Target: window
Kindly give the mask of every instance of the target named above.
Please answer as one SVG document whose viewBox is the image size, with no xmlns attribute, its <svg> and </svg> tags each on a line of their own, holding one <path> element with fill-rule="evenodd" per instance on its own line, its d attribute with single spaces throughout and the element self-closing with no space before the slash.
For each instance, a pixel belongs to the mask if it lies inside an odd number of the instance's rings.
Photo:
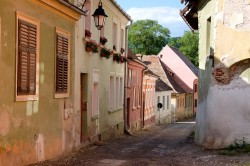
<svg viewBox="0 0 250 166">
<path fill-rule="evenodd" d="M 122 27 L 121 32 L 121 40 L 120 38 L 121 42 L 121 48 L 125 48 L 124 43 L 124 35 L 125 37 L 124 33 L 124 29 Z"/>
<path fill-rule="evenodd" d="M 133 92 L 133 109 L 136 109 L 136 102 L 137 98 L 136 97 L 137 93 L 136 95 L 136 87 L 134 87 Z"/>
<path fill-rule="evenodd" d="M 124 98 L 123 93 L 123 79 L 124 78 L 120 77 L 120 82 L 119 91 L 120 91 L 119 95 L 120 93 L 119 98 L 119 106 L 122 107 L 123 105 L 123 96 Z"/>
<path fill-rule="evenodd" d="M 130 87 L 132 84 L 132 76 L 133 70 L 132 69 L 128 69 L 128 86 Z"/>
<path fill-rule="evenodd" d="M 117 48 L 117 23 L 113 22 L 113 46 L 116 46 Z"/>
<path fill-rule="evenodd" d="M 104 31 L 105 27 L 104 25 L 103 27 L 100 31 L 100 36 L 102 37 L 106 37 L 104 35 Z"/>
<path fill-rule="evenodd" d="M 114 76 L 110 76 L 110 80 L 109 95 L 109 100 L 110 110 L 113 110 L 114 108 L 114 101 L 115 97 L 114 99 L 115 93 L 114 95 L 115 91 L 114 80 Z"/>
<path fill-rule="evenodd" d="M 195 87 L 194 90 L 195 88 L 194 92 L 197 92 L 197 84 L 195 84 Z"/>
<path fill-rule="evenodd" d="M 119 76 L 115 77 L 113 74 L 111 77 L 110 75 L 110 83 L 109 96 L 109 100 L 110 110 L 113 111 L 115 109 L 117 109 L 123 106 L 123 78 Z"/>
<path fill-rule="evenodd" d="M 165 96 L 163 96 L 163 110 L 165 110 Z"/>
<path fill-rule="evenodd" d="M 177 99 L 177 108 L 179 108 L 179 99 Z"/>
<path fill-rule="evenodd" d="M 93 77 L 92 92 L 92 117 L 94 117 L 99 115 L 99 79 L 100 75 L 99 77 L 99 72 L 98 70 L 94 70 L 93 73 Z"/>
<path fill-rule="evenodd" d="M 167 109 L 169 109 L 169 96 L 167 96 Z"/>
<path fill-rule="evenodd" d="M 160 96 L 157 96 L 157 104 L 160 103 Z"/>
<path fill-rule="evenodd" d="M 69 97 L 69 67 L 70 69 L 69 62 L 69 47 L 70 43 L 69 40 L 70 36 L 69 33 L 66 32 L 57 28 L 56 31 L 56 73 L 55 94 L 56 92 L 55 96 L 56 98 L 65 97 Z"/>
<path fill-rule="evenodd" d="M 93 107 L 92 110 L 92 116 L 95 117 L 93 116 L 98 116 L 99 114 L 99 84 L 95 82 L 93 85 L 93 92 L 92 96 L 93 94 L 92 99 L 93 102 L 92 107 Z"/>
<path fill-rule="evenodd" d="M 141 105 L 141 86 L 136 87 L 138 88 L 138 96 L 137 94 L 138 98 L 138 109 Z"/>
<path fill-rule="evenodd" d="M 39 58 L 38 54 L 39 52 L 39 45 L 38 41 L 39 35 L 39 23 L 38 21 L 23 15 L 21 13 L 17 13 L 17 39 L 18 43 L 17 54 L 17 64 L 16 69 L 17 67 L 16 84 L 16 100 L 18 101 L 33 100 L 38 100 L 39 78 L 38 60 Z"/>
<path fill-rule="evenodd" d="M 119 103 L 120 91 L 119 84 L 120 86 L 119 80 L 120 82 L 119 77 L 116 77 L 115 84 L 116 91 L 115 92 L 116 96 L 115 97 L 115 107 L 118 108 L 119 107 Z"/>
<path fill-rule="evenodd" d="M 85 30 L 91 30 L 91 23 L 92 15 L 91 14 L 87 14 L 89 15 L 85 16 Z M 87 12 L 92 13 L 91 8 L 91 1 L 86 1 L 85 5 L 83 6 L 89 11 Z"/>
<path fill-rule="evenodd" d="M 206 41 L 206 49 L 207 55 L 210 55 L 211 53 L 210 46 L 211 48 L 211 17 L 207 19 L 207 26 Z"/>
<path fill-rule="evenodd" d="M 195 103 L 194 106 L 197 107 L 197 99 L 195 99 Z"/>
</svg>

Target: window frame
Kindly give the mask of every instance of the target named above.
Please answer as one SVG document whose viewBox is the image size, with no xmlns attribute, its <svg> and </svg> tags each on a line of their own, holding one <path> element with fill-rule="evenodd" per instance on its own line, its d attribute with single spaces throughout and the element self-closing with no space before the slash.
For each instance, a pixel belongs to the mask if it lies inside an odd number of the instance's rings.
<svg viewBox="0 0 250 166">
<path fill-rule="evenodd" d="M 19 12 L 16 12 L 16 62 L 15 67 L 16 65 L 15 82 L 15 101 L 30 101 L 39 100 L 39 65 L 40 41 L 40 21 L 36 19 Z M 35 94 L 33 95 L 26 94 L 22 95 L 18 95 L 17 90 L 19 89 L 17 88 L 18 82 L 18 59 L 19 55 L 18 54 L 19 50 L 19 46 L 18 37 L 19 33 L 18 22 L 20 20 L 26 22 L 35 26 L 36 26 L 36 77 Z"/>
<path fill-rule="evenodd" d="M 70 70 L 71 72 L 70 66 L 71 62 L 70 58 L 71 60 L 70 51 L 71 51 L 70 47 L 71 43 L 70 38 L 70 34 L 69 32 L 62 29 L 63 28 L 56 27 L 55 30 L 55 56 L 54 54 L 55 58 L 55 69 L 54 74 L 55 72 L 54 77 L 55 78 L 54 85 L 54 98 L 65 98 L 70 97 L 70 77 L 71 79 Z M 65 93 L 58 93 L 56 90 L 56 86 L 57 76 L 56 71 L 57 73 L 57 57 L 56 53 L 57 45 L 57 35 L 59 34 L 68 38 L 68 70 L 67 87 L 67 92 Z"/>
<path fill-rule="evenodd" d="M 99 117 L 100 113 L 100 105 L 99 107 L 100 103 L 100 71 L 95 69 L 93 69 L 92 78 L 92 84 L 91 86 L 93 91 L 91 99 L 91 106 L 92 104 L 91 113 L 91 117 L 94 119 Z M 94 102 L 95 97 L 94 94 L 94 87 L 97 86 L 97 99 L 96 104 L 97 102 L 96 107 L 97 108 L 96 112 L 95 112 L 94 107 L 95 109 Z M 97 113 L 95 116 L 94 112 L 95 113 Z"/>
</svg>

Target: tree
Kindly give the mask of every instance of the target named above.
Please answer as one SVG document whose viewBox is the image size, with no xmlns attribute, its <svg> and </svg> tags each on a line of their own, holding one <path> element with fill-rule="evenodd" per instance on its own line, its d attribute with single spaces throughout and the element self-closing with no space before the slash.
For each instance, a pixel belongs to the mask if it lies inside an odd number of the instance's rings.
<svg viewBox="0 0 250 166">
<path fill-rule="evenodd" d="M 180 38 L 174 39 L 171 38 L 169 41 L 168 45 L 178 48 L 184 55 L 186 55 L 189 60 L 196 66 L 200 65 L 199 64 L 198 53 L 198 43 L 199 39 L 198 34 L 197 32 L 185 31 L 184 35 Z"/>
<path fill-rule="evenodd" d="M 158 22 L 154 20 L 150 20 L 146 19 L 148 20 L 139 20 L 132 24 L 132 25 L 129 30 L 128 37 L 129 47 L 135 54 L 140 53 L 145 55 L 149 55 L 152 54 L 157 55 L 160 51 L 167 43 L 168 39 L 170 36 L 170 32 L 168 28 L 165 28 L 159 24 L 158 23 Z"/>
</svg>

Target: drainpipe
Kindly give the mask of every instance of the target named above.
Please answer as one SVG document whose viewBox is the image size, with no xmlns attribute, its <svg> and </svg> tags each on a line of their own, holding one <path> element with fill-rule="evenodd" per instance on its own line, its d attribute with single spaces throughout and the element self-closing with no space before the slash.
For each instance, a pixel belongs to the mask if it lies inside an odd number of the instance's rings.
<svg viewBox="0 0 250 166">
<path fill-rule="evenodd" d="M 124 130 L 127 130 L 127 94 L 126 96 L 127 88 L 127 61 L 125 61 L 124 70 Z M 125 56 L 127 59 L 128 55 L 128 30 L 129 28 L 132 24 L 132 20 L 130 20 L 130 25 L 129 23 L 126 27 L 125 34 Z"/>
</svg>

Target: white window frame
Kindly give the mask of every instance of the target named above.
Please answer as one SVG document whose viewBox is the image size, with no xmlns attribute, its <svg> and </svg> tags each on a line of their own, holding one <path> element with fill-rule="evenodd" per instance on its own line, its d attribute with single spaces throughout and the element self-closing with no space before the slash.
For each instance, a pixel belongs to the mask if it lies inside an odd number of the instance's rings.
<svg viewBox="0 0 250 166">
<path fill-rule="evenodd" d="M 112 73 L 110 74 L 110 78 L 109 93 L 110 93 L 109 96 L 109 107 L 110 111 L 114 110 L 114 104 L 115 100 L 114 102 L 115 98 L 115 77 L 114 73 Z M 112 81 L 111 79 L 112 77 Z"/>
<path fill-rule="evenodd" d="M 163 109 L 164 111 L 166 106 L 165 103 L 166 98 L 164 94 L 163 99 Z"/>
<path fill-rule="evenodd" d="M 93 71 L 92 77 L 93 75 L 92 82 L 92 91 L 93 89 L 92 98 L 92 109 L 91 113 L 92 117 L 98 117 L 99 115 L 99 102 L 100 98 L 98 97 L 100 97 L 99 92 L 100 86 L 99 88 L 100 78 L 100 71 L 95 69 Z M 98 101 L 94 102 L 95 98 L 94 93 L 94 86 L 97 86 L 97 100 Z M 96 106 L 97 110 L 95 111 L 94 109 Z"/>
</svg>

